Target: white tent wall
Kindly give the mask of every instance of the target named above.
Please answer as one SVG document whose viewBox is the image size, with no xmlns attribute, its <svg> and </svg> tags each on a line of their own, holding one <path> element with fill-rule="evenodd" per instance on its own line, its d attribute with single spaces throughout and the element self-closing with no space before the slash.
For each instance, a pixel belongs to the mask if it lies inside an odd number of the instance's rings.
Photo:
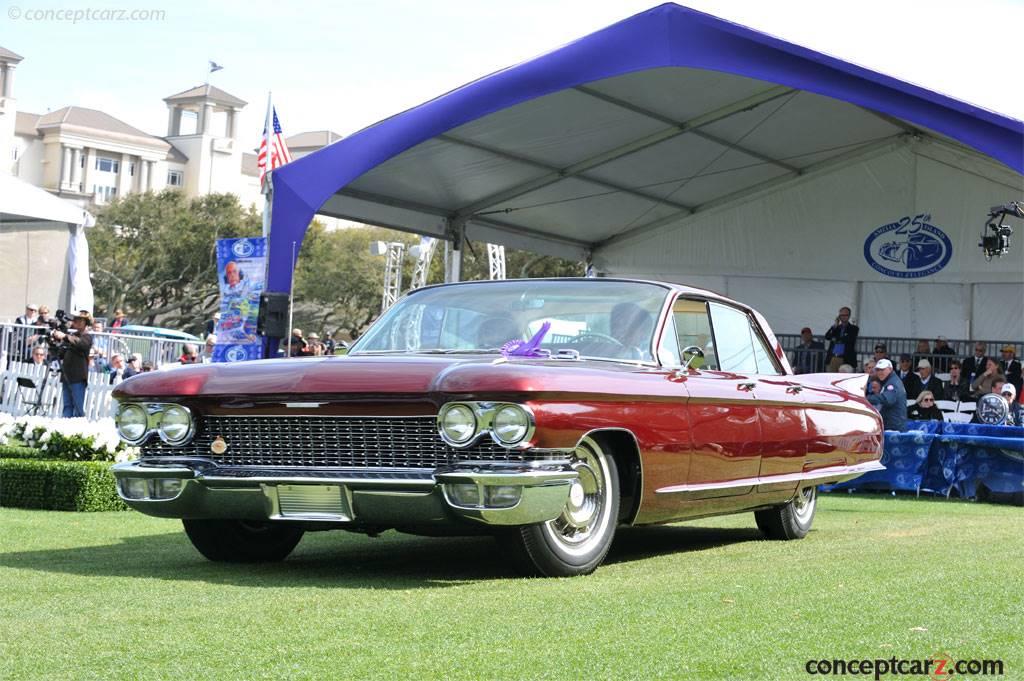
<svg viewBox="0 0 1024 681">
<path fill-rule="evenodd" d="M 806 324 L 820 334 L 842 305 L 851 305 L 865 335 L 979 338 L 1017 340 L 1022 337 L 1019 321 L 1024 292 L 1024 249 L 1018 239 L 1009 255 L 986 263 L 977 241 L 988 208 L 1024 196 L 1024 178 L 979 154 L 943 142 L 913 142 L 857 158 L 823 172 L 813 173 L 723 206 L 696 213 L 667 226 L 608 243 L 595 249 L 592 260 L 599 271 L 609 276 L 647 276 L 697 284 L 708 275 L 725 287 L 711 287 L 756 306 L 780 333 L 795 333 Z M 873 269 L 864 256 L 865 240 L 879 227 L 920 214 L 931 214 L 930 224 L 945 232 L 952 244 L 952 256 L 945 268 L 925 277 L 905 279 L 891 278 Z M 974 305 L 981 289 L 1000 305 Z M 1024 232 L 1024 225 L 1015 223 L 1018 234 Z M 1016 309 L 1014 322 L 1005 318 Z"/>
<path fill-rule="evenodd" d="M 768 319 L 775 331 L 796 333 L 805 326 L 809 326 L 817 334 L 823 334 L 836 318 L 837 309 L 836 300 L 854 301 L 856 296 L 856 285 L 850 282 L 843 282 L 819 280 L 781 279 L 733 277 L 729 279 L 727 295 L 752 305 Z M 774 292 L 768 297 L 763 296 L 766 290 Z"/>
<path fill-rule="evenodd" d="M 57 308 L 66 306 L 70 288 L 69 271 L 66 258 L 71 234 L 66 223 L 44 222 L 2 222 L 0 226 L 0 262 L 4 263 L 0 271 L 0 319 L 13 318 L 23 313 L 25 304 L 30 302 L 49 306 L 52 314 Z"/>
<path fill-rule="evenodd" d="M 939 335 L 959 339 L 972 337 L 967 322 L 970 316 L 970 285 L 948 284 L 915 284 L 868 282 L 863 284 L 858 321 L 862 335 L 933 339 Z M 993 339 L 1016 340 L 1018 336 L 994 336 Z"/>
<path fill-rule="evenodd" d="M 1011 284 L 977 284 L 973 287 L 972 305 L 974 316 L 973 336 L 977 338 L 1015 340 L 1024 339 L 1024 296 L 1019 285 Z"/>
</svg>

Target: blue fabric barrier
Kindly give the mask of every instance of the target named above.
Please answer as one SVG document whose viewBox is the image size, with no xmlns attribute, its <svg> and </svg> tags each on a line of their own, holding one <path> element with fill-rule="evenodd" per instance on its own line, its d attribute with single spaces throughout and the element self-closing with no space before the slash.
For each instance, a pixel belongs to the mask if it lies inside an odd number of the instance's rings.
<svg viewBox="0 0 1024 681">
<path fill-rule="evenodd" d="M 865 490 L 926 491 L 947 496 L 976 497 L 982 486 L 992 492 L 1011 494 L 1024 492 L 1024 427 L 995 426 L 959 423 L 908 421 L 908 432 L 885 431 L 882 462 L 887 470 L 871 472 L 853 480 L 822 488 L 826 491 L 861 489 Z"/>
</svg>

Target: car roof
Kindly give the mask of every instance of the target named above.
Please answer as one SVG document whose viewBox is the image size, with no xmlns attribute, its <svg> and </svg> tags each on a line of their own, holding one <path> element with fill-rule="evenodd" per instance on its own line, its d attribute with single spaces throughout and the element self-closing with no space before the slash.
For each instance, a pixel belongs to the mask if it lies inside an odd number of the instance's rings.
<svg viewBox="0 0 1024 681">
<path fill-rule="evenodd" d="M 411 294 L 420 291 L 444 287 L 464 285 L 483 286 L 512 282 L 537 282 L 546 281 L 563 282 L 567 281 L 578 282 L 611 282 L 644 284 L 659 286 L 676 294 L 687 295 L 717 300 L 748 310 L 753 310 L 749 306 L 714 291 L 665 281 L 630 278 L 602 277 L 547 277 L 543 278 L 530 278 L 495 280 L 487 280 L 465 281 L 434 284 L 422 287 L 408 293 Z"/>
</svg>

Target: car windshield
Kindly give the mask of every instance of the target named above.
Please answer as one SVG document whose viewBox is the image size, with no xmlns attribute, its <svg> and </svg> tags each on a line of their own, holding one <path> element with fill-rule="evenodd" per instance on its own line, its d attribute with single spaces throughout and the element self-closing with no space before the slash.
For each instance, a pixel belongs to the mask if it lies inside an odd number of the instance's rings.
<svg viewBox="0 0 1024 681">
<path fill-rule="evenodd" d="M 387 311 L 352 348 L 351 354 L 408 353 L 496 353 L 512 341 L 526 341 L 532 338 L 549 322 L 548 330 L 539 338 L 539 349 L 555 354 L 563 350 L 574 350 L 582 357 L 653 362 L 652 347 L 657 320 L 669 290 L 654 284 L 595 279 L 581 280 L 515 280 L 486 283 L 458 284 L 426 289 L 409 295 Z"/>
</svg>

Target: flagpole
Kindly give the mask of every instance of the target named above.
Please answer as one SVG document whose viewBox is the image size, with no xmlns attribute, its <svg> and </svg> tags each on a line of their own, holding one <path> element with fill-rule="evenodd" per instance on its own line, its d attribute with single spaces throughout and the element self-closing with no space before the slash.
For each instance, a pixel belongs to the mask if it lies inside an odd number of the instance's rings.
<svg viewBox="0 0 1024 681">
<path fill-rule="evenodd" d="M 265 119 L 265 145 L 266 151 L 264 159 L 264 178 L 261 190 L 265 197 L 263 216 L 263 238 L 269 238 L 271 223 L 272 191 L 272 186 L 270 172 L 271 165 L 273 125 L 272 93 L 268 91 L 267 107 Z"/>
<path fill-rule="evenodd" d="M 269 239 L 272 217 L 272 183 L 270 171 L 272 125 L 273 121 L 271 91 L 268 91 L 267 108 L 265 118 L 264 143 L 265 147 L 264 168 L 264 177 L 260 192 L 264 194 L 264 207 L 262 219 L 262 230 L 266 251 L 264 279 L 265 287 L 269 284 L 270 272 Z M 264 342 L 264 355 L 267 356 L 272 346 L 276 350 L 277 346 L 272 344 L 271 339 L 267 338 Z M 289 342 L 289 356 L 290 354 L 290 340 Z"/>
<path fill-rule="evenodd" d="M 296 242 L 292 242 L 292 264 L 293 280 L 289 292 L 288 327 L 286 331 L 288 335 L 286 356 L 291 358 L 293 313 L 294 291 L 294 271 L 296 260 L 295 249 L 296 251 Z"/>
</svg>

